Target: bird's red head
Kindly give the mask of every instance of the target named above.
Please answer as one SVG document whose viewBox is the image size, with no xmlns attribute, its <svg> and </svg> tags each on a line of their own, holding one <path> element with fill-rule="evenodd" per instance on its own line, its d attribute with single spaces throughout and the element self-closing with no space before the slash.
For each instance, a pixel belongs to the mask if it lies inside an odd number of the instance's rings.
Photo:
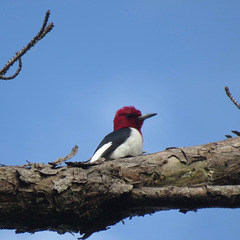
<svg viewBox="0 0 240 240">
<path fill-rule="evenodd" d="M 122 128 L 131 127 L 136 128 L 141 134 L 141 129 L 144 120 L 157 114 L 153 113 L 155 114 L 148 114 L 142 115 L 141 111 L 137 110 L 135 107 L 131 106 L 125 106 L 117 111 L 113 123 L 114 121 L 114 131 Z"/>
</svg>

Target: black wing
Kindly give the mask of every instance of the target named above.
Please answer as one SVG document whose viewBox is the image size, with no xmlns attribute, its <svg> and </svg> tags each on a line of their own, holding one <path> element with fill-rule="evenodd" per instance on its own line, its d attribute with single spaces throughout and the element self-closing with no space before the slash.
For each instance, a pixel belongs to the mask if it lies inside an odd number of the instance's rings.
<svg viewBox="0 0 240 240">
<path fill-rule="evenodd" d="M 129 137 L 131 133 L 131 129 L 129 128 L 123 128 L 112 132 L 105 136 L 103 140 L 102 140 L 97 148 L 94 153 L 95 154 L 97 150 L 101 148 L 104 144 L 106 144 L 110 142 L 112 142 L 112 145 L 102 153 L 101 157 L 108 159 L 113 151 L 119 146 L 126 141 L 128 137 Z"/>
</svg>

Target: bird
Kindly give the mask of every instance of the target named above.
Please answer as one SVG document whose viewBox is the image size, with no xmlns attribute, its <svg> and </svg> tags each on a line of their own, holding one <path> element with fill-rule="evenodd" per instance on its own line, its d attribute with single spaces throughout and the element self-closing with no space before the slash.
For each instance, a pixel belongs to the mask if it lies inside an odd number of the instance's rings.
<svg viewBox="0 0 240 240">
<path fill-rule="evenodd" d="M 143 142 L 143 138 L 141 130 L 144 120 L 145 120 L 158 114 L 157 113 L 143 114 L 133 106 L 125 106 L 117 111 L 113 121 L 114 129 L 112 132 L 105 136 L 96 149 L 90 161 L 91 164 L 100 158 L 105 158 L 106 160 L 137 156 L 142 154 Z"/>
</svg>

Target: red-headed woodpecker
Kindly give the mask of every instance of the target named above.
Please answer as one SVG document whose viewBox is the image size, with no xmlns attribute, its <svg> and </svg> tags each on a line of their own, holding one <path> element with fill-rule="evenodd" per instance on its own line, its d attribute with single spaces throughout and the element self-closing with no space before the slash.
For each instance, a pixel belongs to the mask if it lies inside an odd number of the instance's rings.
<svg viewBox="0 0 240 240">
<path fill-rule="evenodd" d="M 141 114 L 141 112 L 132 106 L 128 107 L 123 107 L 117 111 L 113 122 L 114 124 L 114 131 L 107 135 L 103 139 L 95 151 L 93 156 L 90 162 L 93 162 L 102 157 L 106 159 L 115 159 L 130 156 L 136 156 L 141 155 L 142 151 L 143 143 L 143 139 L 141 129 L 144 120 L 151 117 L 156 115 L 156 113 L 148 114 Z"/>
</svg>

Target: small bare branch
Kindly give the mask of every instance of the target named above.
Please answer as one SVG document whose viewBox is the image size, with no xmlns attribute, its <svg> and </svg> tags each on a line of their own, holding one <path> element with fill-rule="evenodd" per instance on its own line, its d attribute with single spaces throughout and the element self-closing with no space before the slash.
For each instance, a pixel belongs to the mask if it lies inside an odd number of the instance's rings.
<svg viewBox="0 0 240 240">
<path fill-rule="evenodd" d="M 225 90 L 225 91 L 227 95 L 230 99 L 238 108 L 239 109 L 240 109 L 240 105 L 238 103 L 233 97 L 228 87 L 226 85 Z"/>
<path fill-rule="evenodd" d="M 6 63 L 4 67 L 0 70 L 0 79 L 3 80 L 9 80 L 14 78 L 18 75 L 21 70 L 22 66 L 22 62 L 21 57 L 32 47 L 40 40 L 49 32 L 53 29 L 54 26 L 53 23 L 49 23 L 47 26 L 47 23 L 49 18 L 50 12 L 49 9 L 46 13 L 42 26 L 40 30 L 36 36 L 23 48 L 22 48 L 20 52 L 16 52 L 16 55 Z M 12 76 L 8 77 L 7 77 L 2 76 L 5 75 L 10 68 L 16 61 L 19 61 L 19 66 L 16 72 Z"/>
<path fill-rule="evenodd" d="M 240 136 L 240 132 L 235 130 L 232 130 L 232 132 L 238 136 Z"/>
<path fill-rule="evenodd" d="M 22 68 L 22 62 L 21 57 L 19 57 L 18 62 L 19 62 L 19 66 L 15 73 L 11 76 L 8 77 L 0 76 L 0 79 L 5 80 L 10 80 L 15 78 L 20 72 Z M 17 55 L 17 52 L 16 53 Z"/>
</svg>

